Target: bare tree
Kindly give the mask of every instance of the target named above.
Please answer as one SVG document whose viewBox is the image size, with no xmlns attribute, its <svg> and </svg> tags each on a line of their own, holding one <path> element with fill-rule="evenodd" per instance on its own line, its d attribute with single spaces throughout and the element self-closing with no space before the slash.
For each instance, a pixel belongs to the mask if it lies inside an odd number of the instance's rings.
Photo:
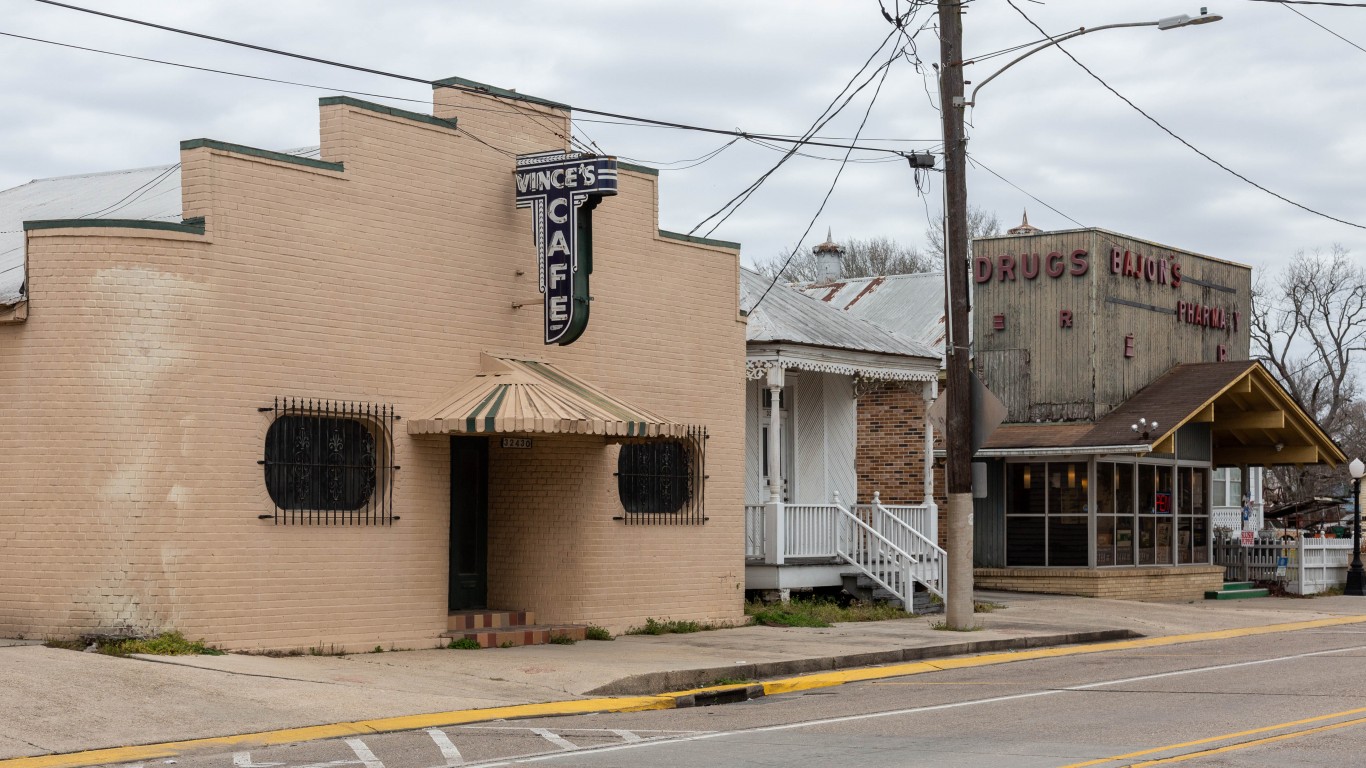
<svg viewBox="0 0 1366 768">
<path fill-rule="evenodd" d="M 994 212 L 970 205 L 968 212 L 968 227 L 969 239 L 997 235 L 1001 233 L 1001 226 L 997 216 Z M 935 264 L 942 265 L 945 257 L 943 216 L 941 215 L 926 235 L 927 246 L 930 258 L 934 259 Z"/>
<path fill-rule="evenodd" d="M 850 278 L 935 271 L 940 263 L 912 246 L 904 246 L 888 237 L 875 237 L 866 239 L 852 238 L 839 243 L 845 249 L 841 278 Z M 766 261 L 759 262 L 756 266 L 761 273 L 771 277 L 781 272 L 781 279 L 788 282 L 811 282 L 821 278 L 813 250 L 805 250 L 791 258 L 781 253 Z"/>
<path fill-rule="evenodd" d="M 1346 248 L 1336 244 L 1328 251 L 1298 252 L 1272 281 L 1261 275 L 1253 289 L 1253 305 L 1250 328 L 1253 356 L 1262 361 L 1296 400 L 1350 456 L 1366 450 L 1366 403 L 1362 403 L 1356 367 L 1366 350 L 1366 267 L 1354 262 Z M 1268 500 L 1276 503 L 1341 492 L 1341 473 L 1317 466 L 1274 468 L 1269 475 Z"/>
</svg>

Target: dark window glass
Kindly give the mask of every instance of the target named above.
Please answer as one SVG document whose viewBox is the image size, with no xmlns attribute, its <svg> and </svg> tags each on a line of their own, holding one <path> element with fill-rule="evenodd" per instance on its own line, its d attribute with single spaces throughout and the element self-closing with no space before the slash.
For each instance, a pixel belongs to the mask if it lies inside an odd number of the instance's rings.
<svg viewBox="0 0 1366 768">
<path fill-rule="evenodd" d="M 1086 516 L 1049 516 L 1048 521 L 1048 566 L 1088 566 L 1088 528 Z"/>
<path fill-rule="evenodd" d="M 623 445 L 618 457 L 618 491 L 621 502 L 626 511 L 632 513 L 676 513 L 691 499 L 692 487 L 691 458 L 685 443 L 673 441 L 655 442 Z"/>
<path fill-rule="evenodd" d="M 376 489 L 376 442 L 373 431 L 363 422 L 355 419 L 293 415 L 282 415 L 271 424 L 265 440 L 265 480 L 270 497 L 279 508 L 289 510 L 349 511 L 364 507 Z"/>
<path fill-rule="evenodd" d="M 1045 516 L 1015 516 L 1007 520 L 1007 566 L 1041 566 L 1046 564 L 1045 531 Z"/>
<path fill-rule="evenodd" d="M 1047 480 L 1045 472 L 1046 465 L 1042 463 L 1008 465 L 1008 490 L 1007 515 L 1044 514 L 1046 494 L 1045 487 Z"/>
</svg>

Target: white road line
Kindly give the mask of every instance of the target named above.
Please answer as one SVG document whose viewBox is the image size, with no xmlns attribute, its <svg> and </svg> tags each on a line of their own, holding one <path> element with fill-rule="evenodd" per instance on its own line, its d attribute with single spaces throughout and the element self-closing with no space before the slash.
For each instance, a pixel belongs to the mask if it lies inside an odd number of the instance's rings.
<svg viewBox="0 0 1366 768">
<path fill-rule="evenodd" d="M 446 762 L 446 766 L 458 766 L 463 764 L 463 759 L 461 754 L 457 748 L 448 737 L 446 733 L 436 728 L 431 728 L 426 731 L 432 739 L 441 752 Z"/>
<path fill-rule="evenodd" d="M 530 730 L 553 744 L 557 745 L 563 750 L 576 750 L 580 748 L 556 734 L 546 729 L 538 728 L 531 728 Z"/>
<path fill-rule="evenodd" d="M 1061 693 L 1082 691 L 1108 685 L 1112 685 L 1287 661 L 1338 653 L 1366 650 L 1366 646 L 1352 647 L 1204 667 L 1118 679 L 1026 693 L 951 703 L 821 719 L 727 731 L 709 732 L 673 738 L 665 737 L 631 743 L 582 748 L 579 752 L 606 752 L 706 740 L 721 737 L 772 732 L 952 709 L 1053 695 Z M 563 755 L 556 753 L 521 758 L 503 759 L 477 764 L 477 768 L 494 768 L 507 765 L 560 759 Z"/>
<path fill-rule="evenodd" d="M 642 741 L 642 738 L 634 732 L 628 730 L 608 729 L 609 730 L 617 735 L 626 743 L 633 743 Z"/>
<path fill-rule="evenodd" d="M 366 768 L 385 768 L 383 764 L 360 738 L 349 738 L 344 741 L 353 751 Z"/>
<path fill-rule="evenodd" d="M 273 768 L 286 765 L 285 763 L 276 762 L 258 763 L 252 762 L 249 751 L 241 751 L 233 753 L 232 761 L 235 768 Z"/>
</svg>

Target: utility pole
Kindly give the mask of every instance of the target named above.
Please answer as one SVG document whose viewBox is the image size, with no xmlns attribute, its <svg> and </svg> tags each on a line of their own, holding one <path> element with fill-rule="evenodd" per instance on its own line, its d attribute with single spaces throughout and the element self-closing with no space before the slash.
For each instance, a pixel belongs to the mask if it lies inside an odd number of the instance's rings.
<svg viewBox="0 0 1366 768">
<path fill-rule="evenodd" d="M 945 432 L 946 457 L 948 589 L 946 603 L 946 624 L 949 629 L 964 630 L 974 626 L 973 579 L 973 507 L 971 487 L 972 433 L 973 418 L 971 396 L 967 207 L 964 124 L 964 93 L 961 10 L 965 0 L 938 0 L 941 45 L 940 76 L 940 101 L 944 142 L 946 199 L 945 250 L 947 265 L 946 315 L 948 320 L 946 363 L 947 428 Z"/>
</svg>

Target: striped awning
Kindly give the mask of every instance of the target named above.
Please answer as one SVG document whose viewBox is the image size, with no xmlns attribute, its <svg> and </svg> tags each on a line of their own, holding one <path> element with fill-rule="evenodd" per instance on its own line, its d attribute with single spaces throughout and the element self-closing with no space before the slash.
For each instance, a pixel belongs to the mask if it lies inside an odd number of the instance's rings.
<svg viewBox="0 0 1366 768">
<path fill-rule="evenodd" d="M 552 365 L 543 362 L 495 357 L 484 353 L 481 357 L 481 371 L 463 385 L 407 423 L 409 435 L 438 434 L 588 434 L 621 437 L 684 437 L 688 435 L 688 425 L 670 421 L 605 393 L 584 381 Z"/>
</svg>

